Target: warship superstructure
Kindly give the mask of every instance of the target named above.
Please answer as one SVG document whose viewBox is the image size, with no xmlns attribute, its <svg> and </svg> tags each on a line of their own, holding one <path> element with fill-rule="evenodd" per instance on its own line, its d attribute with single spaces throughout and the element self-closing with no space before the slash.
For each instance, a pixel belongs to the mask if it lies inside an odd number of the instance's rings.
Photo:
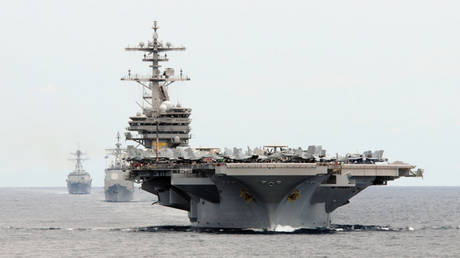
<svg viewBox="0 0 460 258">
<path fill-rule="evenodd" d="M 91 186 L 92 180 L 90 174 L 83 169 L 82 162 L 84 160 L 83 155 L 83 151 L 78 150 L 74 153 L 70 154 L 76 157 L 71 159 L 76 161 L 74 171 L 68 174 L 66 182 L 67 182 L 67 187 L 69 194 L 89 194 L 91 191 Z"/>
<path fill-rule="evenodd" d="M 158 40 L 158 24 L 154 22 L 152 39 L 145 43 L 141 42 L 137 46 L 125 48 L 129 51 L 140 51 L 144 53 L 142 61 L 150 63 L 151 74 L 146 76 L 133 75 L 130 70 L 122 80 L 134 81 L 140 84 L 145 91 L 142 112 L 130 118 L 126 139 L 135 141 L 145 148 L 138 148 L 128 145 L 126 159 L 129 164 L 127 169 L 130 179 L 142 184 L 142 189 L 158 196 L 158 204 L 187 211 L 191 224 L 197 227 L 216 228 L 256 228 L 274 230 L 281 226 L 288 226 L 294 228 L 320 228 L 330 226 L 331 221 L 330 214 L 339 207 L 348 203 L 349 199 L 371 185 L 385 185 L 389 181 L 402 177 L 422 177 L 423 170 L 404 162 L 390 162 L 383 157 L 383 150 L 367 151 L 363 153 L 329 156 L 321 146 L 309 146 L 305 149 L 274 145 L 244 150 L 237 148 L 222 150 L 218 148 L 192 148 L 188 146 L 190 135 L 190 119 L 191 109 L 170 103 L 168 93 L 168 86 L 175 81 L 190 80 L 181 70 L 177 77 L 173 68 L 160 69 L 160 62 L 168 61 L 167 55 L 160 53 L 176 50 L 185 50 L 185 47 L 176 47 Z"/>
<path fill-rule="evenodd" d="M 127 173 L 124 171 L 125 167 L 125 161 L 122 160 L 122 156 L 125 150 L 121 148 L 120 137 L 119 133 L 117 133 L 117 142 L 114 149 L 107 149 L 109 156 L 113 157 L 105 171 L 104 186 L 105 200 L 111 202 L 125 202 L 133 200 L 134 182 L 126 180 Z"/>
</svg>

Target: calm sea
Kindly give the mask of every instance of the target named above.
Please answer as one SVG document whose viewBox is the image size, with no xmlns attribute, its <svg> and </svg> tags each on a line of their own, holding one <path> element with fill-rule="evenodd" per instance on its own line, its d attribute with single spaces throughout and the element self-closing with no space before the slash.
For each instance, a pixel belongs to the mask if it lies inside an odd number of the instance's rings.
<svg viewBox="0 0 460 258">
<path fill-rule="evenodd" d="M 189 227 L 186 212 L 151 204 L 154 200 L 153 195 L 140 191 L 136 192 L 135 201 L 127 203 L 112 203 L 104 202 L 103 188 L 94 188 L 91 195 L 68 195 L 65 188 L 0 188 L 0 257 L 142 257 L 356 257 L 460 257 L 460 187 L 390 187 L 371 187 L 352 199 L 350 204 L 336 210 L 333 216 L 334 229 L 326 231 L 303 231 L 291 233 L 235 232 L 198 232 Z"/>
</svg>

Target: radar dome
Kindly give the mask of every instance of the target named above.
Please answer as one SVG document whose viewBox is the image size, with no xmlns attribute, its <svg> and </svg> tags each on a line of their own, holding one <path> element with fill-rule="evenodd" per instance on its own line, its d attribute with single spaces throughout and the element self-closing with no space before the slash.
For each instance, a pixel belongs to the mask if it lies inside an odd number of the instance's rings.
<svg viewBox="0 0 460 258">
<path fill-rule="evenodd" d="M 174 106 L 174 104 L 167 100 L 167 101 L 162 102 L 161 106 L 162 105 L 164 104 L 167 108 L 168 109 L 175 107 Z"/>
<path fill-rule="evenodd" d="M 175 135 L 173 139 L 174 143 L 180 143 L 180 137 L 176 135 L 176 137 Z"/>
<path fill-rule="evenodd" d="M 164 112 L 174 107 L 174 103 L 173 105 L 170 101 L 165 101 L 161 103 L 159 107 L 160 112 Z"/>
<path fill-rule="evenodd" d="M 166 112 L 167 108 L 167 105 L 164 103 L 163 103 L 159 106 L 159 110 L 161 114 L 162 113 Z"/>
</svg>

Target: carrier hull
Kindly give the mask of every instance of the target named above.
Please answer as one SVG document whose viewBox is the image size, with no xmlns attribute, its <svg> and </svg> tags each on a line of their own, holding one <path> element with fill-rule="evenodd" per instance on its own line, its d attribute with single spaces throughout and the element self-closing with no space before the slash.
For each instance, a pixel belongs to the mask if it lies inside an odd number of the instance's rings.
<svg viewBox="0 0 460 258">
<path fill-rule="evenodd" d="M 157 169 L 150 168 L 132 169 L 130 173 L 131 177 L 142 181 L 142 189 L 157 195 L 159 204 L 170 207 L 188 211 L 190 221 L 193 226 L 208 228 L 253 228 L 271 230 L 277 230 L 281 228 L 308 228 L 312 229 L 329 227 L 331 223 L 331 213 L 338 208 L 348 203 L 351 198 L 369 186 L 386 184 L 388 180 L 393 180 L 402 176 L 415 176 L 410 170 L 414 166 L 407 164 L 385 165 L 364 164 L 360 165 L 342 165 L 339 170 L 335 170 L 333 164 L 328 165 L 312 163 L 300 163 L 296 164 L 282 163 L 253 164 L 247 163 L 234 164 L 204 165 L 194 165 L 167 170 L 154 165 Z"/>
<path fill-rule="evenodd" d="M 287 226 L 295 228 L 311 228 L 328 227 L 330 223 L 329 215 L 326 211 L 325 203 L 315 203 L 311 201 L 316 189 L 324 178 L 324 175 L 318 176 L 296 176 L 279 178 L 275 176 L 269 177 L 217 177 L 213 179 L 219 193 L 219 204 L 199 198 L 192 198 L 191 205 L 191 211 L 197 212 L 189 212 L 189 217 L 193 225 L 199 227 L 230 228 L 259 228 L 273 230 Z M 266 183 L 262 185 L 262 181 L 275 182 L 272 186 Z M 290 195 L 298 193 L 296 197 L 289 198 Z"/>
</svg>

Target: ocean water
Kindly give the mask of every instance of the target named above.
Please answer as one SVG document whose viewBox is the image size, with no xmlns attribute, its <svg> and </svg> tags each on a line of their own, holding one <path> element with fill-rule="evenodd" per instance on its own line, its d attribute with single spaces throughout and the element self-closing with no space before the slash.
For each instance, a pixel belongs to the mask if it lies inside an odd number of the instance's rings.
<svg viewBox="0 0 460 258">
<path fill-rule="evenodd" d="M 68 195 L 65 188 L 0 188 L 0 257 L 209 257 L 412 257 L 460 257 L 460 187 L 392 187 L 373 186 L 351 199 L 351 203 L 336 210 L 332 216 L 334 227 L 329 230 L 287 232 L 221 231 L 197 231 L 189 226 L 186 212 L 151 204 L 154 200 L 153 195 L 140 191 L 136 192 L 135 201 L 126 203 L 112 203 L 104 202 L 103 188 L 93 188 L 91 195 Z"/>
</svg>

